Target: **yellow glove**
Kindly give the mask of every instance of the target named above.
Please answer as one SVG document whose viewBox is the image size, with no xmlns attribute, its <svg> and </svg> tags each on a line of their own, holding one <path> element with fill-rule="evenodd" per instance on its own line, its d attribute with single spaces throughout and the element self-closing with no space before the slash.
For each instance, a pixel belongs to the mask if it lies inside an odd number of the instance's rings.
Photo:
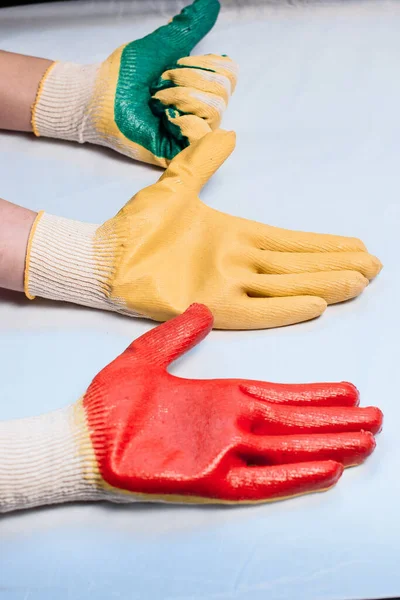
<svg viewBox="0 0 400 600">
<path fill-rule="evenodd" d="M 219 126 L 223 112 L 236 83 L 237 66 L 228 57 L 210 54 L 202 56 L 187 56 L 214 25 L 219 11 L 219 2 L 215 0 L 196 0 L 169 23 L 143 38 L 119 47 L 103 63 L 88 65 L 59 62 L 52 64 L 42 79 L 32 113 L 32 127 L 35 135 L 103 145 L 141 161 L 166 166 L 174 156 L 193 141 Z"/>
<path fill-rule="evenodd" d="M 33 228 L 28 249 L 26 277 L 26 292 L 29 298 L 37 295 L 164 321 L 182 312 L 193 302 L 205 303 L 215 316 L 215 327 L 225 329 L 258 329 L 293 324 L 319 316 L 329 304 L 356 297 L 382 268 L 379 260 L 367 253 L 364 243 L 355 238 L 290 231 L 228 215 L 206 206 L 198 197 L 201 188 L 231 153 L 235 145 L 235 133 L 218 130 L 208 134 L 176 156 L 157 183 L 137 193 L 115 217 L 100 226 L 85 224 L 40 214 Z"/>
</svg>

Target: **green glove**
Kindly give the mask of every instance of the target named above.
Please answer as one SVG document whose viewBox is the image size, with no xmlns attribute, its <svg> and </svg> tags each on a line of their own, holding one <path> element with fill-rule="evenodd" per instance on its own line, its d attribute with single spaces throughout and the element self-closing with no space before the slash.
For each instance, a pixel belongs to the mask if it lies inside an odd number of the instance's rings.
<svg viewBox="0 0 400 600">
<path fill-rule="evenodd" d="M 222 114 L 236 83 L 236 66 L 228 57 L 215 55 L 187 56 L 215 24 L 220 6 L 218 0 L 196 0 L 169 23 L 143 38 L 119 47 L 102 64 L 88 65 L 58 62 L 52 64 L 41 81 L 32 114 L 32 127 L 36 135 L 93 143 L 110 147 L 137 160 L 165 166 L 186 146 L 219 126 Z"/>
</svg>

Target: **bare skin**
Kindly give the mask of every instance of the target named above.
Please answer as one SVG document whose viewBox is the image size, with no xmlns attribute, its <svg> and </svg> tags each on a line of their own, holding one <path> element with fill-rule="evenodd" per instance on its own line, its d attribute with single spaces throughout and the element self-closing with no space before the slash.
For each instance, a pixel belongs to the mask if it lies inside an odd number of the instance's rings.
<svg viewBox="0 0 400 600">
<path fill-rule="evenodd" d="M 37 213 L 28 209 L 19 206 L 0 199 L 0 287 L 21 292 L 24 292 L 24 275 L 26 251 L 30 232 Z"/>
<path fill-rule="evenodd" d="M 34 104 L 39 84 L 45 72 L 53 61 L 45 59 L 27 56 L 4 51 L 0 51 L 0 129 L 28 132 L 32 132 L 31 117 L 32 104 Z"/>
<path fill-rule="evenodd" d="M 49 60 L 0 51 L 0 129 L 28 132 L 32 132 L 31 119 L 31 112 L 39 84 L 47 68 L 53 63 Z M 37 214 L 33 211 L 0 199 L 0 287 L 12 290 L 23 292 L 24 288 L 24 280 L 25 258 L 30 231 Z"/>
</svg>

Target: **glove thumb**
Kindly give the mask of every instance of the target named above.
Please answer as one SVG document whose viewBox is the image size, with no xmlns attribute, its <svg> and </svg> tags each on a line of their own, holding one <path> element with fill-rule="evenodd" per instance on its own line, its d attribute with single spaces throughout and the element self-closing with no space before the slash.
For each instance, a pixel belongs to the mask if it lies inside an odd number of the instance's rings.
<svg viewBox="0 0 400 600">
<path fill-rule="evenodd" d="M 192 50 L 213 27 L 217 19 L 220 8 L 219 0 L 195 0 L 192 4 L 186 7 L 168 23 L 147 36 L 143 38 L 142 42 L 150 43 L 154 50 L 159 61 L 160 73 L 165 69 L 166 65 L 175 62 L 180 58 L 189 55 Z"/>
<path fill-rule="evenodd" d="M 204 185 L 220 167 L 225 161 L 235 148 L 236 134 L 232 131 L 216 130 L 209 133 L 186 148 L 173 159 L 159 181 L 162 181 L 172 177 L 180 179 L 184 184 L 189 186 L 198 193 Z"/>
<path fill-rule="evenodd" d="M 211 330 L 213 325 L 213 317 L 209 309 L 205 306 L 201 304 L 192 304 L 184 313 L 154 328 L 133 342 L 125 351 L 122 356 L 132 354 L 150 366 L 155 365 L 165 368 L 172 362 L 203 340 Z"/>
</svg>

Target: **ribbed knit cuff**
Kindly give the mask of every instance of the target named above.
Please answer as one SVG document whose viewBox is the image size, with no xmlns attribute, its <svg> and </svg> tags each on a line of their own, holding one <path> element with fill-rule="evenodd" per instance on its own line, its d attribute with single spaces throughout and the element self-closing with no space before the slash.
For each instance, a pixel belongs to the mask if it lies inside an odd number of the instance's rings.
<svg viewBox="0 0 400 600">
<path fill-rule="evenodd" d="M 55 62 L 47 70 L 39 86 L 36 101 L 32 110 L 32 128 L 35 135 L 75 141 L 83 143 L 91 138 L 91 126 L 89 122 L 90 106 L 93 95 L 96 79 L 100 65 L 83 65 L 71 63 Z"/>
<path fill-rule="evenodd" d="M 95 242 L 95 235 L 99 225 L 84 223 L 40 212 L 33 226 L 28 244 L 25 277 L 25 292 L 28 298 L 32 299 L 37 296 L 59 301 L 65 301 L 106 310 L 118 310 L 117 306 L 108 299 L 108 284 L 113 266 L 113 247 L 111 241 Z"/>
<path fill-rule="evenodd" d="M 38 506 L 73 501 L 100 500 L 104 495 L 99 489 L 97 468 L 81 402 L 74 405 L 42 416 L 12 421 L 0 422 L 0 513 Z"/>
</svg>

